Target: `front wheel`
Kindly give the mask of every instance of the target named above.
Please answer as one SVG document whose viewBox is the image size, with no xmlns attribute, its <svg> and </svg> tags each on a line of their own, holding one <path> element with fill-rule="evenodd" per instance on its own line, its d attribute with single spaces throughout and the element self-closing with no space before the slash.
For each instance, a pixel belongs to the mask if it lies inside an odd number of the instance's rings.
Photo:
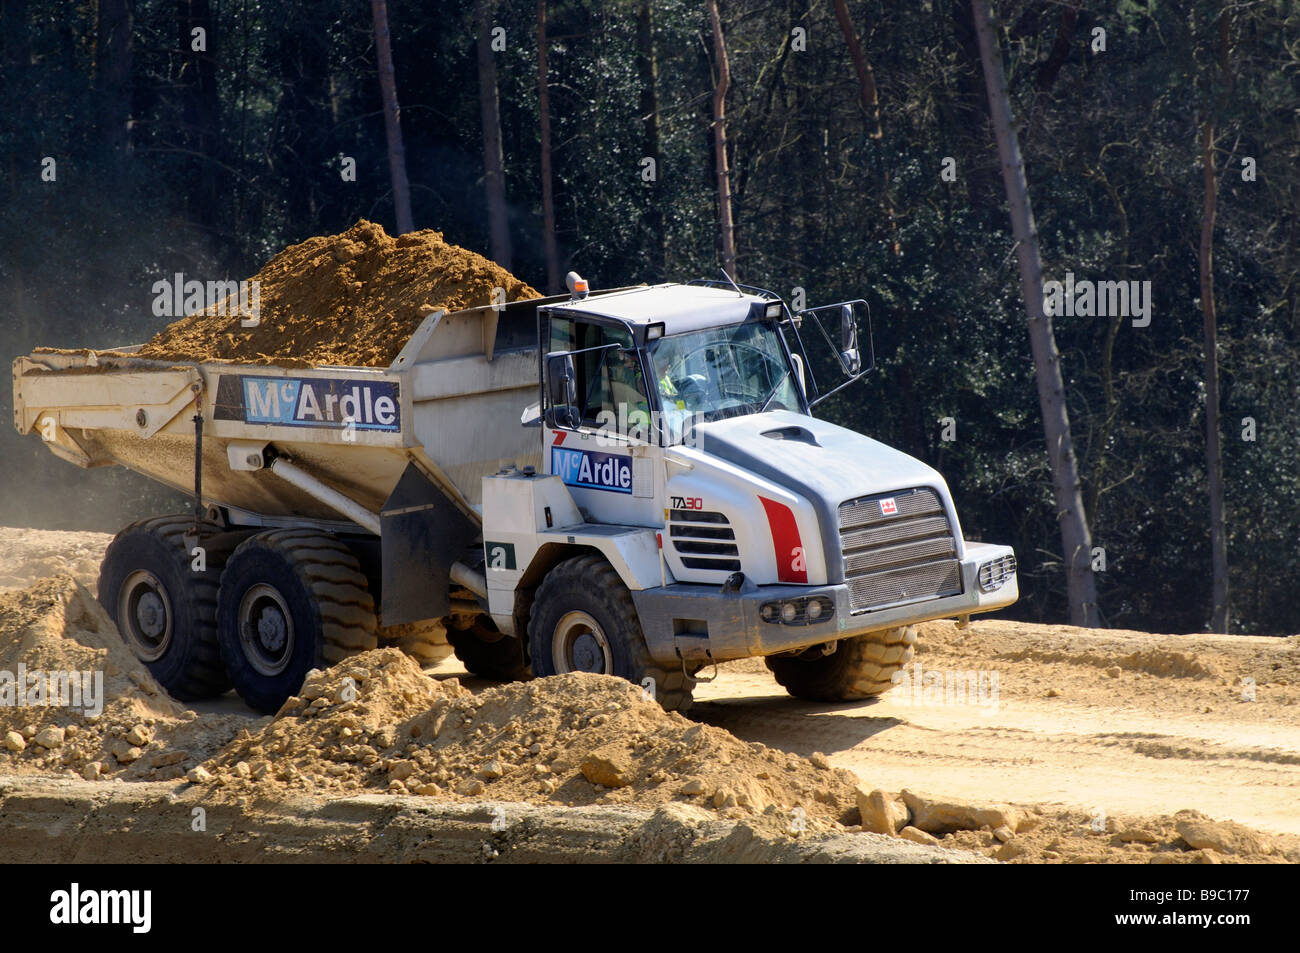
<svg viewBox="0 0 1300 953">
<path fill-rule="evenodd" d="M 893 676 L 913 659 L 916 634 L 914 625 L 877 631 L 838 641 L 833 652 L 827 656 L 816 648 L 797 656 L 771 657 L 764 660 L 776 679 L 792 696 L 809 700 L 833 702 L 859 700 L 882 694 L 892 688 Z"/>
<path fill-rule="evenodd" d="M 381 618 L 378 634 L 380 644 L 391 644 L 413 658 L 421 666 L 435 664 L 451 655 L 453 650 L 446 627 L 441 620 L 428 620 L 384 626 Z"/>
<path fill-rule="evenodd" d="M 617 676 L 650 690 L 665 710 L 686 710 L 690 705 L 694 683 L 679 667 L 663 666 L 650 656 L 632 599 L 615 570 L 601 556 L 592 554 L 567 560 L 551 570 L 536 593 L 528 628 L 528 651 L 534 676 L 541 677 L 578 671 Z"/>
<path fill-rule="evenodd" d="M 465 630 L 449 629 L 447 635 L 457 657 L 470 673 L 481 678 L 503 682 L 524 681 L 530 679 L 532 675 L 520 638 L 505 635 L 487 618 L 478 618 Z"/>
</svg>

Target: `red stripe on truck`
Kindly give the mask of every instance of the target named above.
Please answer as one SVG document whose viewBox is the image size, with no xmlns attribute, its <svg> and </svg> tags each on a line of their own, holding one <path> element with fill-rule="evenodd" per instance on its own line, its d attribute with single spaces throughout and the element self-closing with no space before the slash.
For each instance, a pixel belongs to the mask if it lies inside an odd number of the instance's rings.
<svg viewBox="0 0 1300 953">
<path fill-rule="evenodd" d="M 775 559 L 779 582 L 807 583 L 806 559 L 795 517 L 790 507 L 782 503 L 759 496 L 764 507 L 773 539 Z"/>
</svg>

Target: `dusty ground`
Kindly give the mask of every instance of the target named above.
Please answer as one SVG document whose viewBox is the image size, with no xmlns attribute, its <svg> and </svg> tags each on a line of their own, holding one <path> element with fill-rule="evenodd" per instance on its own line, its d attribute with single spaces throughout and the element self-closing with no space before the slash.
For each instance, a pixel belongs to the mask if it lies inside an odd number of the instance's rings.
<svg viewBox="0 0 1300 953">
<path fill-rule="evenodd" d="M 759 661 L 735 663 L 712 685 L 699 686 L 692 716 L 745 738 L 796 752 L 825 751 L 835 765 L 852 769 L 864 783 L 890 791 L 912 788 L 955 797 L 988 798 L 1057 805 L 1090 815 L 1170 813 L 1189 807 L 1276 832 L 1300 833 L 1300 637 L 1175 636 L 989 621 L 976 621 L 965 634 L 949 622 L 924 625 L 910 676 L 919 664 L 923 684 L 927 673 L 983 672 L 997 675 L 997 697 L 927 698 L 925 689 L 894 691 L 879 700 L 856 706 L 817 705 L 786 698 Z"/>
<path fill-rule="evenodd" d="M 694 820 L 735 826 L 697 837 L 700 844 L 764 843 L 777 852 L 764 859 L 809 860 L 810 837 L 841 838 L 892 805 L 918 847 L 1015 862 L 1300 862 L 1300 639 L 1180 636 L 995 622 L 976 622 L 965 632 L 946 622 L 926 625 L 907 683 L 879 701 L 841 707 L 789 699 L 756 660 L 724 665 L 715 683 L 699 686 L 689 720 L 652 711 L 632 696 L 601 698 L 602 708 L 529 721 L 528 686 L 495 687 L 467 677 L 454 658 L 435 666 L 433 689 L 406 682 L 414 669 L 400 659 L 400 677 L 374 678 L 383 691 L 359 699 L 371 707 L 373 726 L 337 698 L 342 671 L 327 672 L 318 694 L 278 720 L 244 717 L 234 697 L 199 706 L 200 716 L 151 713 L 154 738 L 126 766 L 103 754 L 121 743 L 82 734 L 80 744 L 101 761 L 105 776 L 151 779 L 124 786 L 97 780 L 90 787 L 142 791 L 169 782 L 167 798 L 202 797 L 237 813 L 236 827 L 287 831 L 288 799 L 355 804 L 375 795 L 468 810 L 493 798 L 541 813 L 527 815 L 564 843 L 566 810 L 610 810 L 636 838 L 664 823 L 662 810 L 700 812 Z M 0 589 L 14 589 L 61 570 L 90 585 L 107 536 L 0 529 Z M 29 831 L 44 824 L 32 786 L 65 784 L 81 770 L 72 756 L 35 747 L 20 756 L 0 751 L 0 774 L 24 778 L 0 784 L 0 815 Z M 427 732 L 434 721 L 415 709 L 471 716 L 457 729 L 408 740 L 354 736 L 386 722 Z M 292 781 L 252 777 L 266 746 L 307 752 Z M 951 854 L 882 854 L 873 846 L 872 860 L 946 859 Z M 790 832 L 791 807 L 806 804 L 809 826 L 804 833 Z M 202 763 L 211 776 L 189 785 L 178 775 Z M 913 847 L 902 839 L 857 834 L 877 844 Z M 612 770 L 615 784 L 597 786 L 588 777 Z M 353 833 L 373 852 L 384 838 Z M 623 751 L 606 750 L 609 736 L 630 741 Z M 169 753 L 182 742 L 191 748 L 182 762 Z M 755 788 L 735 783 L 737 773 L 761 781 Z M 707 726 L 708 736 L 690 735 L 691 722 Z M 653 768 L 637 768 L 661 746 Z M 546 749 L 534 765 L 530 745 Z M 94 613 L 73 611 L 83 623 Z"/>
<path fill-rule="evenodd" d="M 0 527 L 0 592 L 25 588 L 40 579 L 67 572 L 93 592 L 104 551 L 112 538 L 111 534 L 88 532 L 69 532 L 22 528 Z"/>
</svg>

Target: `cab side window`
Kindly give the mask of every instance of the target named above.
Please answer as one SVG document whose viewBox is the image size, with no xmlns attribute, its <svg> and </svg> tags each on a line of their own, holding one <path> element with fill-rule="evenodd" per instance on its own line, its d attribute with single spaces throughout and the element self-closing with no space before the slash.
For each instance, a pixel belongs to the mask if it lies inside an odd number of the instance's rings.
<svg viewBox="0 0 1300 953">
<path fill-rule="evenodd" d="M 578 409 L 583 425 L 594 428 L 607 425 L 617 425 L 618 421 L 636 412 L 649 412 L 644 378 L 631 337 L 626 330 L 570 318 L 551 317 L 550 351 L 581 351 L 574 355 L 577 384 Z M 625 408 L 620 419 L 620 405 Z"/>
</svg>

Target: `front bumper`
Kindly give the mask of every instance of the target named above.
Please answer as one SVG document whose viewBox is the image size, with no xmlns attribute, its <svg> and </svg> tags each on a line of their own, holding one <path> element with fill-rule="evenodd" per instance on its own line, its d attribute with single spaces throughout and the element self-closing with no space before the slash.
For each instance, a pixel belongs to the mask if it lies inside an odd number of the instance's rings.
<svg viewBox="0 0 1300 953">
<path fill-rule="evenodd" d="M 992 611 L 1014 603 L 1018 597 L 1017 577 L 1013 571 L 998 588 L 986 593 L 979 584 L 979 567 L 1014 553 L 1009 547 L 967 542 L 965 558 L 961 562 L 962 593 L 950 596 L 926 599 L 873 609 L 852 611 L 848 585 L 805 586 L 749 584 L 737 592 L 725 593 L 714 585 L 680 584 L 631 592 L 651 655 L 661 663 L 676 664 L 679 659 L 720 661 L 779 654 L 882 629 L 939 619 Z M 828 600 L 834 607 L 814 622 L 785 623 L 765 620 L 761 608 L 768 603 L 815 598 Z"/>
</svg>

